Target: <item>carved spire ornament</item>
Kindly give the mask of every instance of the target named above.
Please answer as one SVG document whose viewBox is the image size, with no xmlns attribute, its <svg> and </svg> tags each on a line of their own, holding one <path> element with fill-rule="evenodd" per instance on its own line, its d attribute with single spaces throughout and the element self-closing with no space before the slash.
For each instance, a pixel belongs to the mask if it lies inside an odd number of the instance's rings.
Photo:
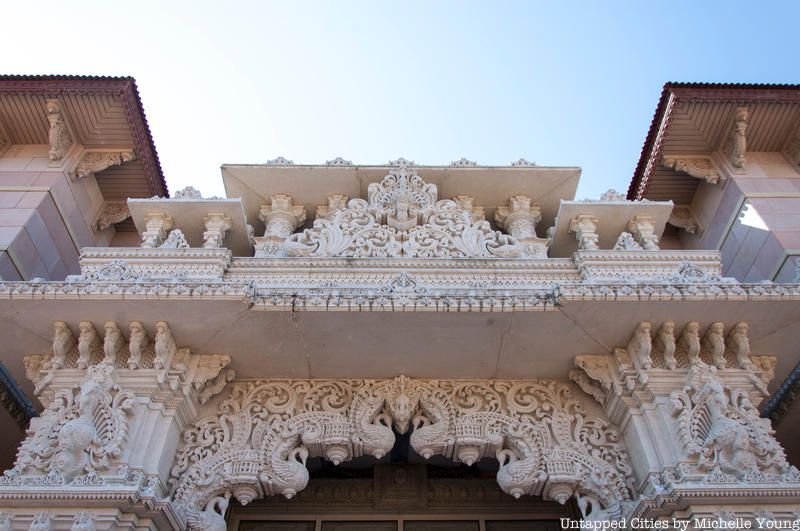
<svg viewBox="0 0 800 531">
<path fill-rule="evenodd" d="M 122 151 L 88 151 L 84 153 L 77 165 L 73 173 L 74 178 L 84 178 L 107 169 L 113 166 L 118 166 L 126 162 L 132 161 L 136 159 L 134 152 L 131 150 L 124 150 Z"/>
<path fill-rule="evenodd" d="M 488 221 L 473 216 L 482 214 L 480 207 L 474 207 L 471 200 L 463 196 L 452 200 L 438 200 L 437 186 L 426 182 L 405 163 L 401 163 L 378 183 L 371 183 L 368 188 L 368 199 L 353 198 L 345 203 L 346 196 L 331 196 L 328 206 L 318 208 L 319 213 L 312 227 L 299 234 L 293 234 L 284 241 L 286 253 L 290 256 L 395 257 L 454 258 L 477 257 L 524 257 L 526 252 L 524 245 L 514 238 L 492 230 Z"/>
<path fill-rule="evenodd" d="M 65 120 L 62 111 L 59 101 L 55 99 L 49 99 L 46 101 L 47 117 L 49 124 L 49 132 L 48 136 L 50 148 L 48 154 L 51 161 L 56 162 L 62 159 L 73 144 L 73 139 Z"/>
<path fill-rule="evenodd" d="M 710 158 L 704 157 L 668 158 L 666 157 L 662 159 L 662 166 L 698 179 L 702 179 L 711 184 L 717 184 L 720 180 L 720 175 Z"/>
</svg>

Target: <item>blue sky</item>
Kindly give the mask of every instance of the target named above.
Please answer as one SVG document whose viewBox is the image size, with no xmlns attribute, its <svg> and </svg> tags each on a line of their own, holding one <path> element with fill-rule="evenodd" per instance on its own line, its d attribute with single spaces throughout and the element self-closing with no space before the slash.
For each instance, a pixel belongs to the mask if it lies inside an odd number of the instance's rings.
<svg viewBox="0 0 800 531">
<path fill-rule="evenodd" d="M 3 73 L 133 75 L 136 79 L 171 191 L 192 184 L 208 195 L 223 195 L 219 166 L 223 163 L 259 163 L 281 155 L 300 163 L 320 163 L 340 155 L 357 163 L 381 163 L 402 156 L 422 164 L 447 164 L 463 156 L 484 164 L 505 164 L 522 156 L 541 165 L 581 166 L 584 171 L 577 198 L 596 197 L 609 187 L 626 190 L 664 81 L 799 83 L 797 23 L 800 18 L 800 2 L 693 1 L 689 2 L 634 1 L 482 2 L 454 1 L 352 2 L 339 0 L 324 2 L 44 2 L 13 2 L 3 7 L 3 41 L 16 44 L 0 56 Z"/>
</svg>

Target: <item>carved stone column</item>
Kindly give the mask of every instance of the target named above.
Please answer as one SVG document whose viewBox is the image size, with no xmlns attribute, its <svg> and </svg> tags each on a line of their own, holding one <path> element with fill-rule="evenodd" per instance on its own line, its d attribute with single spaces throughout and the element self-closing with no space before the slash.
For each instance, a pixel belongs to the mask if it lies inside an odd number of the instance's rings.
<svg viewBox="0 0 800 531">
<path fill-rule="evenodd" d="M 232 227 L 232 223 L 231 218 L 220 213 L 209 213 L 203 220 L 205 231 L 203 234 L 204 241 L 203 248 L 219 248 L 223 247 L 223 242 L 227 233 Z"/>
<path fill-rule="evenodd" d="M 581 214 L 572 219 L 569 226 L 569 233 L 575 233 L 579 243 L 578 250 L 599 250 L 597 228 L 599 222 L 598 218 L 591 215 Z"/>
<path fill-rule="evenodd" d="M 126 340 L 118 323 L 111 321 L 95 326 L 89 321 L 76 322 L 57 322 L 52 353 L 27 356 L 25 362 L 28 376 L 34 381 L 37 395 L 45 408 L 41 416 L 32 420 L 25 440 L 20 446 L 14 467 L 0 476 L 0 526 L 6 520 L 11 529 L 90 529 L 180 529 L 173 516 L 163 510 L 163 498 L 169 494 L 168 484 L 170 460 L 184 427 L 198 415 L 200 404 L 221 390 L 231 378 L 228 356 L 195 354 L 187 348 L 178 348 L 167 323 L 132 325 L 130 340 Z M 77 342 L 72 331 L 79 329 L 80 337 Z M 66 362 L 54 363 L 63 353 Z M 139 356 L 139 363 L 129 363 L 134 356 Z M 101 330 L 106 331 L 103 340 L 98 336 Z"/>
<path fill-rule="evenodd" d="M 656 234 L 654 226 L 655 220 L 652 216 L 637 216 L 628 222 L 627 229 L 633 236 L 642 248 L 647 251 L 659 250 L 658 242 L 660 236 Z"/>
<path fill-rule="evenodd" d="M 526 255 L 530 257 L 546 258 L 549 240 L 545 238 L 539 238 L 536 233 L 536 225 L 541 219 L 541 208 L 531 205 L 532 201 L 530 197 L 519 195 L 510 198 L 508 206 L 498 207 L 495 211 L 495 221 L 509 234 L 526 247 Z"/>
<path fill-rule="evenodd" d="M 271 204 L 261 206 L 259 217 L 266 225 L 264 236 L 255 238 L 255 257 L 264 257 L 281 256 L 285 254 L 283 243 L 306 219 L 305 207 L 301 205 L 293 205 L 292 197 L 284 194 L 278 194 L 271 197 Z"/>
<path fill-rule="evenodd" d="M 164 241 L 168 233 L 173 227 L 173 221 L 171 217 L 163 213 L 152 213 L 145 217 L 146 230 L 142 232 L 142 239 L 141 248 L 158 248 Z"/>
<path fill-rule="evenodd" d="M 788 463 L 783 450 L 775 438 L 768 419 L 761 418 L 756 406 L 767 394 L 767 385 L 774 374 L 775 356 L 755 356 L 750 353 L 746 322 L 732 323 L 725 337 L 723 323 L 687 323 L 680 332 L 672 320 L 655 325 L 645 321 L 638 326 L 627 346 L 614 349 L 614 354 L 578 356 L 569 377 L 599 402 L 611 421 L 621 426 L 635 474 L 635 490 L 640 498 L 628 507 L 627 517 L 715 517 L 723 508 L 738 517 L 753 519 L 759 509 L 769 510 L 777 519 L 792 518 L 797 506 L 800 490 L 800 472 Z"/>
</svg>

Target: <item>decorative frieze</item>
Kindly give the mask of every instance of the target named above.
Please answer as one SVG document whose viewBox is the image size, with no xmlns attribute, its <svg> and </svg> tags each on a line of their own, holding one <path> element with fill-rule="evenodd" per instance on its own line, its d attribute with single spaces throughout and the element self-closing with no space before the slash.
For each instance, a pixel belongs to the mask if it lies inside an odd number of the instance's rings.
<svg viewBox="0 0 800 531">
<path fill-rule="evenodd" d="M 245 505 L 257 497 L 281 494 L 290 498 L 306 486 L 310 477 L 304 463 L 309 456 L 319 456 L 337 463 L 364 455 L 385 456 L 396 443 L 393 429 L 402 434 L 411 431 L 410 442 L 414 451 L 427 458 L 438 454 L 469 465 L 484 457 L 496 457 L 501 463 L 496 478 L 502 490 L 516 497 L 532 493 L 564 503 L 576 495 L 586 518 L 597 520 L 620 511 L 620 504 L 630 499 L 631 468 L 615 427 L 603 419 L 587 415 L 572 396 L 570 386 L 560 382 L 534 381 L 417 381 L 402 376 L 391 380 L 333 380 L 241 382 L 233 385 L 230 397 L 220 405 L 219 416 L 204 418 L 186 431 L 172 471 L 175 504 L 184 510 L 191 529 L 195 529 L 193 521 L 215 521 L 230 494 Z"/>
<path fill-rule="evenodd" d="M 107 169 L 113 166 L 118 166 L 126 162 L 132 161 L 136 159 L 134 152 L 131 150 L 124 150 L 120 151 L 85 151 L 72 174 L 76 178 L 84 178 Z"/>
<path fill-rule="evenodd" d="M 601 221 L 593 215 L 587 215 L 581 214 L 571 220 L 569 226 L 569 232 L 574 233 L 579 243 L 578 248 L 581 250 L 592 251 L 599 250 L 599 244 L 598 246 L 599 236 L 597 233 L 597 224 Z"/>
<path fill-rule="evenodd" d="M 47 116 L 49 127 L 48 139 L 50 148 L 49 147 L 48 155 L 51 161 L 56 162 L 62 160 L 73 143 L 73 138 L 70 132 L 63 114 L 59 101 L 55 99 L 48 99 L 46 102 Z"/>
<path fill-rule="evenodd" d="M 294 205 L 291 196 L 283 194 L 272 196 L 270 205 L 262 205 L 258 216 L 265 225 L 264 237 L 255 237 L 255 257 L 281 256 L 285 254 L 284 242 L 294 231 L 297 227 L 305 223 L 306 215 L 305 207 L 301 205 Z"/>
<path fill-rule="evenodd" d="M 664 157 L 661 162 L 662 166 L 695 178 L 703 180 L 711 184 L 717 184 L 720 180 L 720 174 L 714 165 L 711 159 L 707 157 L 683 157 L 679 158 L 669 157 Z"/>
</svg>

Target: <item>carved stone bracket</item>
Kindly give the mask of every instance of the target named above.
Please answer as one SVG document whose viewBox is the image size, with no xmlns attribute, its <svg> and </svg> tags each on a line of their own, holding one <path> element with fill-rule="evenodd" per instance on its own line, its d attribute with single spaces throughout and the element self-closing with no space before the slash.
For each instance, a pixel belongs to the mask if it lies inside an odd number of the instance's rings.
<svg viewBox="0 0 800 531">
<path fill-rule="evenodd" d="M 579 250 L 585 250 L 590 251 L 599 250 L 599 244 L 598 246 L 599 236 L 597 233 L 597 226 L 599 219 L 591 215 L 580 214 L 570 221 L 569 232 L 575 234 L 579 244 L 578 246 Z"/>
<path fill-rule="evenodd" d="M 48 137 L 50 148 L 48 154 L 51 161 L 56 162 L 61 160 L 69 150 L 74 141 L 71 133 L 62 112 L 60 104 L 57 99 L 49 99 L 46 101 L 47 113 L 47 117 L 49 124 L 49 132 Z"/>
<path fill-rule="evenodd" d="M 486 456 L 500 460 L 497 480 L 502 490 L 516 497 L 531 493 L 564 503 L 574 495 L 584 502 L 580 505 L 587 518 L 600 519 L 619 510 L 620 504 L 630 499 L 630 470 L 625 449 L 618 441 L 617 429 L 603 419 L 586 415 L 566 383 L 541 381 L 423 381 L 400 377 L 390 380 L 357 380 L 259 381 L 234 384 L 230 397 L 221 404 L 218 415 L 202 419 L 186 431 L 172 471 L 174 504 L 186 514 L 190 529 L 197 528 L 196 522 L 222 513 L 213 505 L 231 494 L 244 504 L 258 497 L 281 494 L 289 498 L 307 486 L 309 475 L 304 463 L 309 456 L 319 456 L 337 463 L 364 455 L 380 457 L 388 453 L 396 443 L 393 429 L 402 434 L 411 430 L 410 442 L 413 449 L 425 458 L 441 455 L 469 465 Z"/>
<path fill-rule="evenodd" d="M 722 151 L 727 155 L 728 159 L 737 174 L 744 172 L 746 161 L 746 153 L 747 147 L 746 132 L 748 125 L 749 115 L 749 111 L 747 107 L 740 107 L 735 110 L 731 130 Z"/>
<path fill-rule="evenodd" d="M 126 162 L 135 160 L 135 153 L 131 150 L 124 150 L 120 151 L 117 150 L 113 151 L 88 151 L 84 153 L 72 174 L 74 178 L 84 178 L 114 166 L 118 166 Z"/>
<path fill-rule="evenodd" d="M 97 231 L 101 231 L 106 229 L 129 218 L 131 214 L 126 201 L 106 201 L 95 222 L 94 226 Z"/>
<path fill-rule="evenodd" d="M 271 204 L 261 206 L 259 217 L 266 225 L 264 236 L 255 238 L 255 257 L 283 256 L 285 252 L 283 242 L 293 233 L 296 228 L 304 223 L 306 218 L 305 206 L 300 205 L 294 205 L 291 195 L 278 194 L 271 197 Z"/>
<path fill-rule="evenodd" d="M 700 236 L 703 231 L 690 207 L 687 205 L 676 205 L 671 212 L 668 223 L 673 226 L 684 230 L 690 234 Z"/>
<path fill-rule="evenodd" d="M 655 233 L 655 226 L 654 228 L 655 219 L 650 216 L 636 216 L 628 222 L 627 231 L 630 232 L 642 248 L 647 251 L 659 250 L 658 242 L 659 240 L 659 235 Z"/>
<path fill-rule="evenodd" d="M 662 159 L 662 166 L 698 179 L 702 179 L 711 184 L 716 184 L 720 182 L 720 174 L 714 165 L 711 159 L 707 157 L 690 157 L 674 158 L 666 157 Z"/>
</svg>

